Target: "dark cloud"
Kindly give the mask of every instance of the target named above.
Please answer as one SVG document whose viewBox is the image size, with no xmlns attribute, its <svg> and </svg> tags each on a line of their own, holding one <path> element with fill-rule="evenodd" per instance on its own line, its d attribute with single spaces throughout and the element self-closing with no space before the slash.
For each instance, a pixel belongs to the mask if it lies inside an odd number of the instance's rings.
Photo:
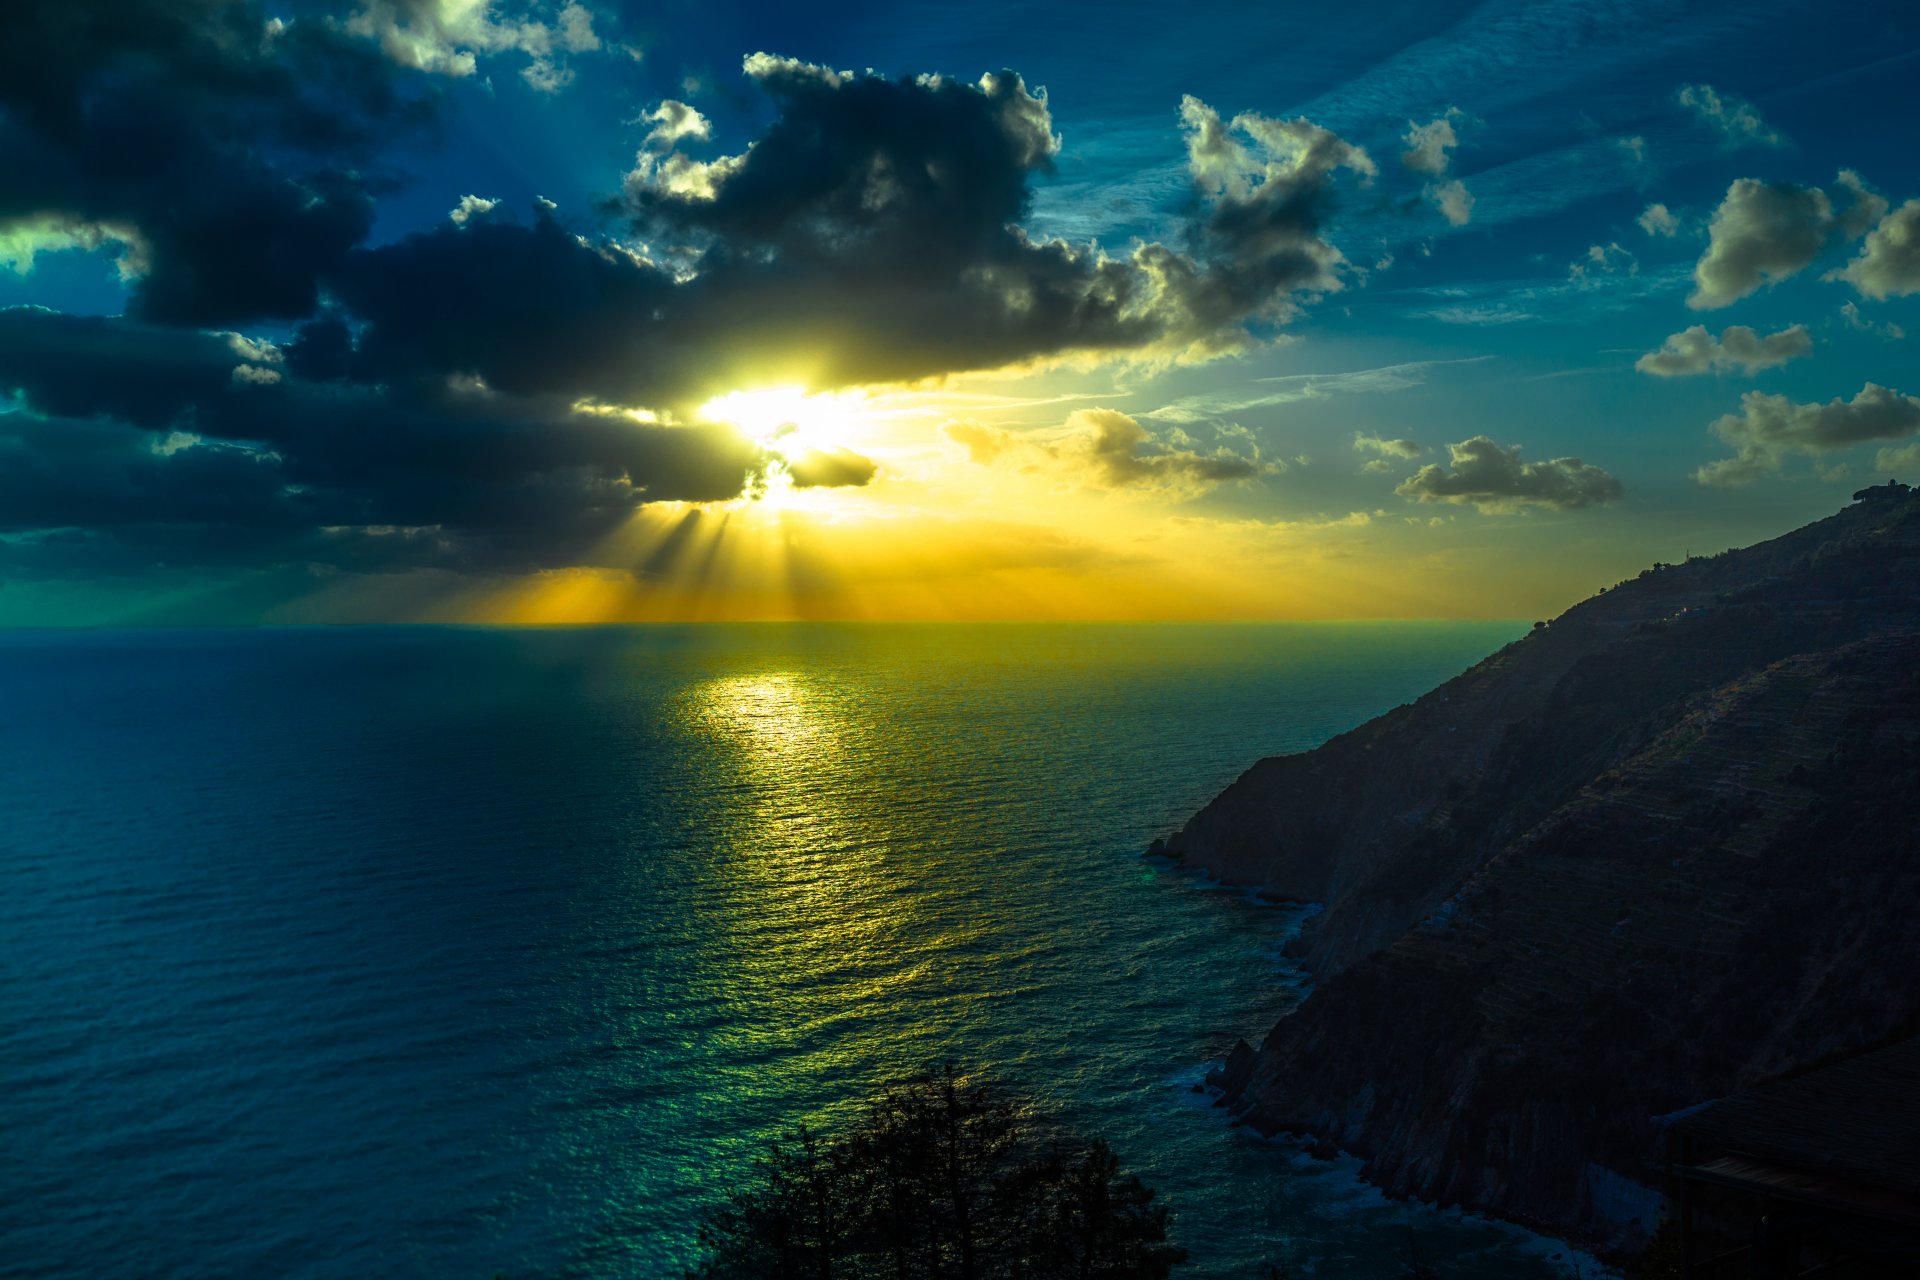
<svg viewBox="0 0 1920 1280">
<path fill-rule="evenodd" d="M 836 448 L 807 450 L 789 460 L 787 469 L 796 487 L 859 487 L 870 483 L 876 475 L 877 467 L 874 461 L 850 450 Z"/>
<path fill-rule="evenodd" d="M 800 380 L 819 386 L 906 380 L 1090 354 L 1154 359 L 1201 358 L 1245 346 L 1251 326 L 1285 319 L 1300 296 L 1341 289 L 1346 260 L 1321 234 L 1338 169 L 1372 174 L 1365 153 L 1311 123 L 1240 116 L 1229 126 L 1196 99 L 1183 106 L 1197 196 L 1186 248 L 1141 244 L 1123 259 L 1059 241 L 1035 241 L 1021 227 L 1033 176 L 1050 165 L 1057 146 L 1044 96 L 1007 71 L 970 84 L 938 77 L 892 80 L 756 55 L 746 65 L 779 114 L 747 151 L 702 162 L 679 148 L 708 139 L 707 122 L 683 103 L 660 107 L 619 206 L 633 227 L 632 241 L 593 239 L 542 208 L 527 225 L 490 210 L 383 247 L 352 253 L 333 279 L 336 298 L 363 326 L 354 368 L 365 380 L 469 372 L 502 390 L 591 396 L 631 404 L 686 406 L 748 381 Z"/>
<path fill-rule="evenodd" d="M 1196 350 L 1231 349 L 1240 344 L 1235 332 L 1250 320 L 1287 318 L 1293 314 L 1296 295 L 1318 295 L 1342 289 L 1347 259 L 1321 232 L 1335 200 L 1334 175 L 1343 169 L 1370 183 L 1377 168 L 1364 150 L 1302 117 L 1286 121 L 1244 112 L 1225 123 L 1213 109 L 1190 95 L 1183 99 L 1180 113 L 1188 131 L 1189 166 L 1201 203 L 1191 259 L 1177 260 L 1163 254 L 1146 254 L 1183 319 L 1184 335 Z"/>
<path fill-rule="evenodd" d="M 1056 148 L 1044 99 L 1010 71 L 986 76 L 974 85 L 935 76 L 898 80 L 845 74 L 760 54 L 747 60 L 748 72 L 779 112 L 748 152 L 707 162 L 692 161 L 682 152 L 644 153 L 626 188 L 626 208 L 640 236 L 690 253 L 693 279 L 677 293 L 673 329 L 687 342 L 718 348 L 717 334 L 751 352 L 803 347 L 816 384 L 885 381 L 1020 363 L 1078 350 L 1130 350 L 1148 347 L 1167 333 L 1151 280 L 1128 264 L 1059 242 L 1034 243 L 1019 229 L 1032 175 L 1050 165 Z M 683 122 L 675 145 L 703 136 Z"/>
<path fill-rule="evenodd" d="M 146 427 L 166 427 L 182 417 L 192 405 L 227 393 L 234 368 L 242 362 L 228 341 L 217 335 L 138 324 L 116 318 L 71 316 L 37 307 L 0 308 L 0 392 L 24 397 L 38 413 L 78 417 L 111 416 Z"/>
<path fill-rule="evenodd" d="M 1540 462 L 1522 462 L 1520 446 L 1503 447 L 1484 435 L 1449 446 L 1451 467 L 1429 463 L 1397 487 L 1397 494 L 1422 501 L 1470 505 L 1489 513 L 1517 513 L 1530 506 L 1565 510 L 1616 502 L 1624 493 L 1621 483 L 1606 471 L 1572 456 Z"/>
<path fill-rule="evenodd" d="M 354 341 L 351 329 L 336 316 L 326 316 L 301 324 L 283 351 L 288 369 L 298 376 L 318 381 L 344 379 L 351 372 L 354 356 Z"/>
<path fill-rule="evenodd" d="M 558 88 L 569 56 L 600 47 L 592 14 L 578 4 L 479 8 L 423 0 L 341 0 L 283 21 L 257 0 L 132 0 L 111 6 L 27 0 L 0 15 L 0 264 L 27 268 L 37 250 L 79 246 L 114 254 L 130 292 L 126 317 L 77 317 L 27 307 L 0 312 L 0 389 L 19 406 L 3 417 L 8 571 L 53 565 L 234 564 L 489 572 L 591 562 L 596 546 L 645 502 L 722 500 L 756 492 L 781 465 L 797 486 L 866 485 L 874 462 L 844 450 L 784 457 L 698 415 L 715 393 L 783 381 L 830 387 L 1093 357 L 1157 361 L 1206 359 L 1255 343 L 1311 297 L 1343 288 L 1349 267 L 1324 233 L 1340 172 L 1371 178 L 1367 154 L 1309 121 L 1220 116 L 1191 97 L 1180 106 L 1193 185 L 1184 235 L 1117 253 L 1035 237 L 1022 228 L 1034 182 L 1059 151 L 1045 94 L 1008 70 L 969 83 L 932 75 L 888 80 L 757 54 L 742 69 L 774 107 L 772 121 L 744 152 L 701 159 L 712 129 L 690 105 L 660 103 L 625 188 L 600 211 L 616 232 L 564 220 L 545 202 L 524 221 L 489 198 L 469 194 L 437 228 L 369 248 L 376 199 L 397 183 L 396 150 L 433 137 L 441 77 L 472 74 L 477 56 L 516 53 L 536 89 Z M 1194 488 L 1260 473 L 1257 459 L 1155 441 L 1125 415 L 1075 420 L 1067 446 L 1092 484 Z"/>
<path fill-rule="evenodd" d="M 221 525 L 293 531 L 328 515 L 303 498 L 282 495 L 277 462 L 268 454 L 223 442 L 188 442 L 156 436 L 102 420 L 44 419 L 20 412 L 0 416 L 0 534 L 60 527 L 123 528 L 161 524 Z"/>
<path fill-rule="evenodd" d="M 142 318 L 185 324 L 225 324 L 305 316 L 315 307 L 319 281 L 371 228 L 379 151 L 432 121 L 433 93 L 401 78 L 375 48 L 319 16 L 281 23 L 251 0 L 132 0 L 114 5 L 27 0 L 6 6 L 0 29 L 0 229 L 31 243 L 115 243 L 132 290 L 131 311 Z"/>
<path fill-rule="evenodd" d="M 699 161 L 683 150 L 709 136 L 704 121 L 682 103 L 663 108 L 625 188 L 624 208 L 643 241 L 669 247 L 687 281 L 675 289 L 667 332 L 681 342 L 714 350 L 791 351 L 817 384 L 892 381 L 1092 354 L 1166 359 L 1202 357 L 1246 345 L 1249 325 L 1284 319 L 1300 296 L 1340 289 L 1345 259 L 1321 234 L 1339 168 L 1371 175 L 1365 153 L 1312 124 L 1243 115 L 1228 125 L 1194 98 L 1182 104 L 1196 201 L 1185 246 L 1140 245 L 1121 258 L 1062 241 L 1037 241 L 1021 228 L 1034 176 L 1050 167 L 1058 147 L 1045 95 L 1008 70 L 970 83 L 935 76 L 890 80 L 755 54 L 744 68 L 777 107 L 774 123 L 743 153 Z"/>
<path fill-rule="evenodd" d="M 400 388 L 310 381 L 296 373 L 297 359 L 236 335 L 183 332 L 128 320 L 74 317 L 23 307 L 0 312 L 0 380 L 22 407 L 0 418 L 6 461 L 0 515 L 8 532 L 61 528 L 91 530 L 132 566 L 181 553 L 178 539 L 151 538 L 152 526 L 225 530 L 225 552 L 357 568 L 432 565 L 478 571 L 513 571 L 587 562 L 597 543 L 649 500 L 715 501 L 736 497 L 769 460 L 761 449 L 720 425 L 663 426 L 549 397 L 511 396 L 469 384 L 418 381 Z M 233 376 L 237 368 L 277 375 L 259 380 Z"/>
<path fill-rule="evenodd" d="M 590 397 L 631 405 L 656 405 L 681 399 L 709 375 L 700 367 L 705 350 L 682 324 L 683 299 L 669 270 L 568 230 L 543 208 L 528 226 L 495 214 L 409 236 L 396 244 L 356 253 L 335 277 L 335 295 L 363 325 L 349 368 L 359 380 L 374 382 L 469 373 L 502 392 Z M 327 338 L 338 349 L 338 332 Z"/>
</svg>

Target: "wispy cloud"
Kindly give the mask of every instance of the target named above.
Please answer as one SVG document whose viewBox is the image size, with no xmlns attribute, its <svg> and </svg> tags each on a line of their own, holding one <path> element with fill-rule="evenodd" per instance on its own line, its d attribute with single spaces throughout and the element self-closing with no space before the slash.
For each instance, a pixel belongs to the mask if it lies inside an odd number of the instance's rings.
<svg viewBox="0 0 1920 1280">
<path fill-rule="evenodd" d="M 1612 273 L 1587 272 L 1564 280 L 1533 278 L 1455 282 L 1447 285 L 1395 290 L 1377 295 L 1378 299 L 1405 316 L 1468 326 L 1499 326 L 1529 321 L 1576 322 L 1597 312 L 1623 311 L 1648 298 L 1681 291 L 1690 277 L 1690 264 L 1673 264 L 1665 267 Z"/>
<path fill-rule="evenodd" d="M 1353 371 L 1283 375 L 1257 379 L 1235 388 L 1183 397 L 1137 416 L 1163 422 L 1188 423 L 1229 416 L 1254 409 L 1343 394 L 1375 394 L 1403 390 L 1425 383 L 1430 370 L 1443 367 L 1478 364 L 1495 358 L 1487 355 L 1452 359 L 1411 362 Z"/>
</svg>

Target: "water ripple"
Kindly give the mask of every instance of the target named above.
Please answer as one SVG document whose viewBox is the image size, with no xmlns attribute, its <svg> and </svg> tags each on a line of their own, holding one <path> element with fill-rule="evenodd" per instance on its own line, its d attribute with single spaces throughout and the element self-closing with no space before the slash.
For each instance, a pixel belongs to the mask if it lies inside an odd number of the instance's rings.
<svg viewBox="0 0 1920 1280">
<path fill-rule="evenodd" d="M 833 1125 L 878 1081 L 946 1054 L 1006 1070 L 1071 1122 L 1104 1134 L 1172 1204 L 1197 1277 L 1243 1275 L 1263 1256 L 1358 1280 L 1392 1272 L 1407 1222 L 1463 1276 L 1530 1278 L 1557 1274 L 1550 1247 L 1503 1227 L 1386 1203 L 1337 1166 L 1235 1130 L 1189 1086 L 1239 1036 L 1257 1036 L 1297 995 L 1277 950 L 1289 915 L 1142 861 L 1136 852 L 1263 754 L 1305 747 L 1417 693 L 1510 636 L 1510 626 L 712 627 L 582 631 L 405 630 L 10 634 L 0 642 L 0 869 L 0 1257 L 27 1276 L 673 1275 L 688 1260 L 692 1216 L 745 1170 L 764 1136 L 797 1120 Z"/>
</svg>

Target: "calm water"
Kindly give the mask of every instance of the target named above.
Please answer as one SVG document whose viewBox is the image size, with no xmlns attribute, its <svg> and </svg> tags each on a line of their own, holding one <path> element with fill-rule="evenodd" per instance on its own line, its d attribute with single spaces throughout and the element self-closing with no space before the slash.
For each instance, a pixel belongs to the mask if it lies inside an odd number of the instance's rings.
<svg viewBox="0 0 1920 1280">
<path fill-rule="evenodd" d="M 1004 1071 L 1073 1123 L 1103 1134 L 1172 1204 L 1194 1277 L 1245 1275 L 1264 1256 L 1331 1278 L 1396 1276 L 1410 1226 L 1450 1276 L 1559 1276 L 1558 1247 L 1506 1228 L 1382 1201 L 1351 1173 L 1235 1129 L 1189 1087 L 1236 1036 L 1258 1037 L 1293 997 L 1280 947 L 1290 915 L 1144 861 L 1137 853 L 1262 754 L 1303 748 L 1412 696 L 1513 636 L 1517 625 L 1361 626 L 739 626 L 572 631 L 404 630 L 3 634 L 0 654 L 0 1274 L 80 1276 L 668 1276 L 687 1261 L 692 1216 L 742 1171 L 763 1135 L 802 1119 L 831 1126 L 873 1083 L 948 1055 Z"/>
</svg>

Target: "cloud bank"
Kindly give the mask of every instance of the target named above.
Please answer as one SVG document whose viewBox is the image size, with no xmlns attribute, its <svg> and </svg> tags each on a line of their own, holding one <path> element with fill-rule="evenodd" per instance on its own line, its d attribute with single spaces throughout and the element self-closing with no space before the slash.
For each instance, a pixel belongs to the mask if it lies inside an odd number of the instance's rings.
<svg viewBox="0 0 1920 1280">
<path fill-rule="evenodd" d="M 45 251 L 77 247 L 114 255 L 130 292 L 125 317 L 76 317 L 31 307 L 0 311 L 0 451 L 0 573 L 30 576 L 214 565 L 375 572 L 423 567 L 492 574 L 592 563 L 602 544 L 646 503 L 750 498 L 779 466 L 800 486 L 868 484 L 875 464 L 841 449 L 787 458 L 699 415 L 702 402 L 741 386 L 893 383 L 1069 362 L 1203 361 L 1254 347 L 1354 273 L 1326 232 L 1343 187 L 1375 176 L 1367 152 L 1308 120 L 1221 114 L 1189 96 L 1170 120 L 1170 148 L 1184 136 L 1191 201 L 1179 236 L 1115 251 L 1038 236 L 1024 226 L 1034 186 L 1061 150 L 1045 91 L 1002 69 L 973 80 L 850 73 L 764 53 L 745 58 L 741 74 L 768 107 L 768 124 L 740 151 L 718 152 L 710 122 L 686 102 L 655 103 L 626 184 L 584 223 L 543 202 L 526 216 L 471 191 L 433 228 L 372 245 L 375 201 L 402 182 L 396 158 L 431 141 L 446 111 L 445 85 L 501 59 L 541 93 L 563 87 L 573 58 L 612 50 L 605 22 L 582 5 L 372 0 L 283 21 L 255 0 L 85 5 L 29 0 L 10 9 L 0 65 L 0 268 L 26 272 Z M 1187 489 L 1257 475 L 1263 463 L 1155 442 L 1134 419 L 1087 410 L 1054 447 L 1096 485 Z"/>
</svg>

